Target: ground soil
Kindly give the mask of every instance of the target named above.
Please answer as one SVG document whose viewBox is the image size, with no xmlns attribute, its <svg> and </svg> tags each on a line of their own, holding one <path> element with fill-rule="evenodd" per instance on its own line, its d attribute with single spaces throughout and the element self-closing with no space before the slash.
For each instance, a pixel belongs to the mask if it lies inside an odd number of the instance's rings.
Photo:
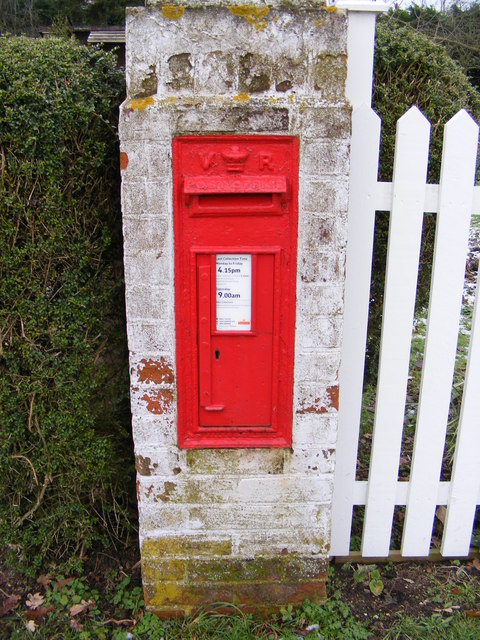
<svg viewBox="0 0 480 640">
<path fill-rule="evenodd" d="M 433 562 L 428 561 L 410 562 L 393 562 L 375 565 L 380 573 L 383 589 L 379 596 L 372 595 L 369 585 L 369 577 L 374 565 L 350 563 L 334 565 L 334 584 L 340 591 L 343 599 L 351 605 L 355 618 L 360 621 L 369 621 L 369 630 L 380 639 L 396 618 L 408 616 L 419 618 L 469 611 L 480 609 L 480 602 L 468 601 L 466 590 L 472 593 L 480 594 L 480 561 L 478 557 L 466 562 L 451 561 Z"/>
<path fill-rule="evenodd" d="M 410 616 L 418 618 L 480 609 L 478 598 L 480 591 L 480 560 L 478 557 L 466 562 L 394 562 L 372 565 L 350 562 L 343 564 L 333 564 L 328 588 L 331 596 L 336 592 L 341 600 L 349 604 L 356 619 L 367 624 L 374 638 L 382 638 L 398 617 Z M 83 575 L 92 587 L 101 593 L 108 593 L 111 588 L 109 581 L 113 570 L 131 578 L 131 585 L 141 584 L 138 550 L 134 545 L 115 556 L 98 550 L 86 558 L 83 567 Z M 6 564 L 4 556 L 0 551 L 0 630 L 3 615 L 5 619 L 14 611 L 2 613 L 2 607 L 9 598 L 18 596 L 17 613 L 26 613 L 25 603 L 29 593 L 42 592 L 42 584 L 35 578 L 26 578 Z M 383 587 L 380 595 L 374 595 L 370 588 L 371 571 L 379 571 Z M 475 594 L 478 602 L 470 601 L 465 597 L 466 589 Z M 108 598 L 104 598 L 106 618 L 110 616 Z"/>
</svg>

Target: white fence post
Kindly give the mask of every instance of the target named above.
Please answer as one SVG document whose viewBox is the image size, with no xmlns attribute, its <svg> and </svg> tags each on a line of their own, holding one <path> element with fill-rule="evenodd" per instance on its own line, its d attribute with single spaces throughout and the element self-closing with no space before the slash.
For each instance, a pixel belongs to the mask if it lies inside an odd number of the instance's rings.
<svg viewBox="0 0 480 640">
<path fill-rule="evenodd" d="M 353 500 L 361 411 L 370 286 L 375 214 L 374 198 L 377 180 L 380 133 L 380 117 L 370 108 L 364 105 L 354 111 L 352 121 L 351 169 L 350 178 L 350 199 L 346 264 L 346 282 L 344 312 L 344 337 L 339 378 L 339 414 L 332 521 L 332 555 L 348 555 L 349 550 Z"/>
</svg>

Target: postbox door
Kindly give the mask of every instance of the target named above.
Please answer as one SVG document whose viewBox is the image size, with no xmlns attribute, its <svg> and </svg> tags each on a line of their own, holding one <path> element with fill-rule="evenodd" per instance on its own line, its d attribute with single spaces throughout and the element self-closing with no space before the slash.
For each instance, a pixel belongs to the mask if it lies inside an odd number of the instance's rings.
<svg viewBox="0 0 480 640">
<path fill-rule="evenodd" d="M 205 447 L 287 447 L 291 445 L 294 350 L 298 175 L 298 141 L 292 136 L 208 136 L 179 136 L 172 143 L 175 267 L 175 314 L 176 318 L 177 424 L 179 445 L 186 448 Z"/>
<path fill-rule="evenodd" d="M 205 427 L 269 428 L 272 424 L 272 412 L 275 408 L 273 374 L 275 318 L 275 265 L 279 252 L 261 253 L 230 253 L 202 254 L 197 256 L 198 303 L 199 425 Z"/>
</svg>

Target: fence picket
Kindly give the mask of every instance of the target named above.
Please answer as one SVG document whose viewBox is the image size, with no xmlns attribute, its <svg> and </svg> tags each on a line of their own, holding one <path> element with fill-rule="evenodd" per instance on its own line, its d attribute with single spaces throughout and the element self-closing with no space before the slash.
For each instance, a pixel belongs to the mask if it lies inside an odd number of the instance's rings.
<svg viewBox="0 0 480 640">
<path fill-rule="evenodd" d="M 480 501 L 480 430 L 479 426 L 480 404 L 480 294 L 479 281 L 477 275 L 477 288 L 464 390 L 456 445 L 449 503 L 447 509 L 441 552 L 445 556 L 464 556 L 469 553 L 470 543 L 474 520 L 476 504 Z"/>
<path fill-rule="evenodd" d="M 346 262 L 347 283 L 345 291 L 343 353 L 339 375 L 340 406 L 332 523 L 332 555 L 345 555 L 349 553 L 353 499 L 361 410 L 371 271 L 375 214 L 374 192 L 376 188 L 380 137 L 380 118 L 369 106 L 363 105 L 353 111 L 352 122 L 349 227 Z"/>
<path fill-rule="evenodd" d="M 402 545 L 402 556 L 423 556 L 429 553 L 448 418 L 462 300 L 465 266 L 468 250 L 468 239 L 475 173 L 478 127 L 467 113 L 462 110 L 445 125 L 439 199 L 432 279 L 417 422 Z"/>
<path fill-rule="evenodd" d="M 425 198 L 430 124 L 416 107 L 412 107 L 398 122 L 397 129 L 393 184 L 393 190 L 387 258 L 387 266 L 376 411 L 362 546 L 362 554 L 371 557 L 383 557 L 388 555 L 394 506 L 407 383 L 410 348 L 423 217 L 423 205 Z"/>
</svg>

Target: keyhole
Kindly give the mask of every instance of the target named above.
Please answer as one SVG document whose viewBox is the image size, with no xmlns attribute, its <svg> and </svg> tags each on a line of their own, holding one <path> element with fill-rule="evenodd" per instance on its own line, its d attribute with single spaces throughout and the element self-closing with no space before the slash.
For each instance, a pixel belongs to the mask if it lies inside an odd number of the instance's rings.
<svg viewBox="0 0 480 640">
<path fill-rule="evenodd" d="M 218 361 L 220 355 L 220 351 L 218 350 L 216 350 L 215 353 L 215 357 Z"/>
</svg>

